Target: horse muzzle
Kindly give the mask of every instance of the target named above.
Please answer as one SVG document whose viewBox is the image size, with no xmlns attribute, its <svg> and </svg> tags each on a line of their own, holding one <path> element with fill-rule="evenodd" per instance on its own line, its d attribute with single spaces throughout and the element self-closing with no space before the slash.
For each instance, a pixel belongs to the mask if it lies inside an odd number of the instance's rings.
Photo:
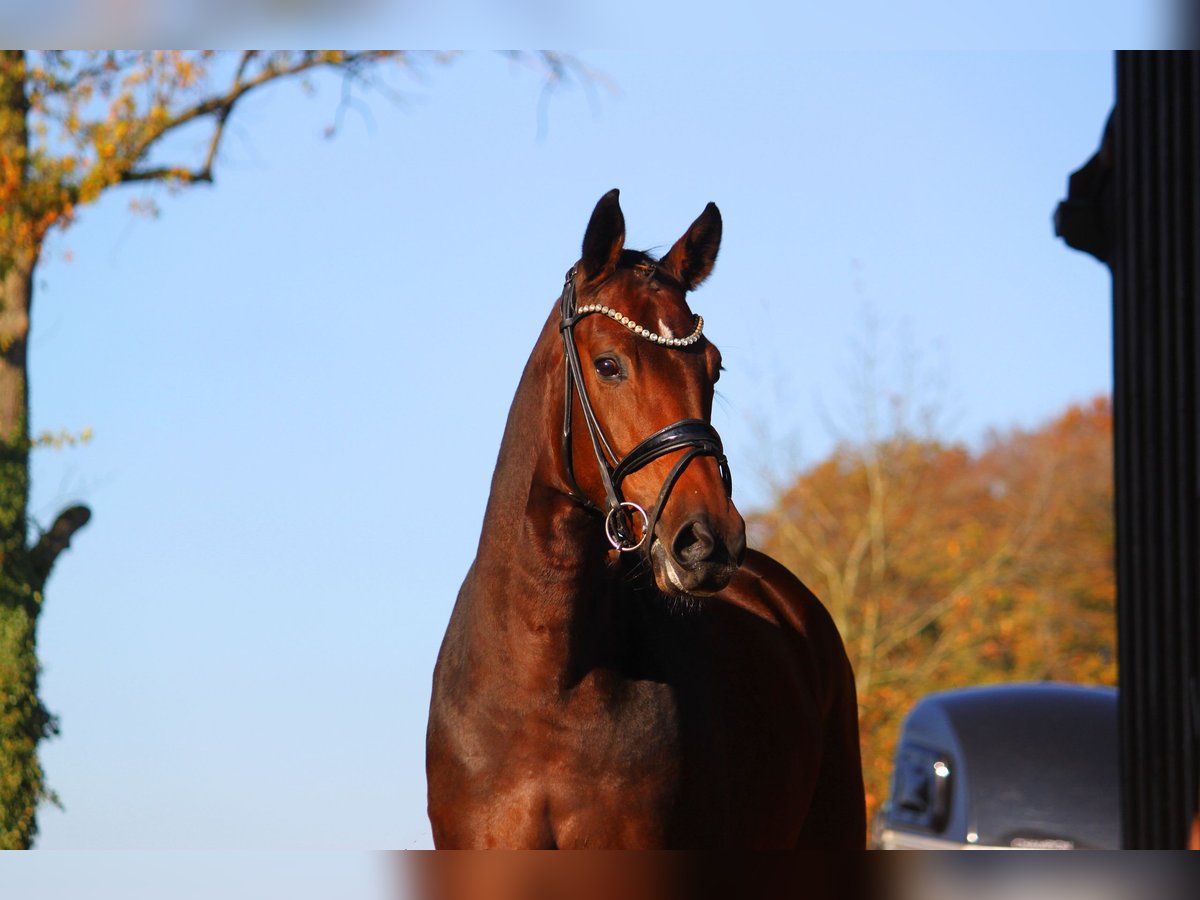
<svg viewBox="0 0 1200 900">
<path fill-rule="evenodd" d="M 666 594 L 704 596 L 715 594 L 726 587 L 744 558 L 746 546 L 744 524 L 738 515 L 733 536 L 724 538 L 705 514 L 690 518 L 677 528 L 668 545 L 656 537 L 650 547 L 650 559 L 657 585 Z"/>
</svg>

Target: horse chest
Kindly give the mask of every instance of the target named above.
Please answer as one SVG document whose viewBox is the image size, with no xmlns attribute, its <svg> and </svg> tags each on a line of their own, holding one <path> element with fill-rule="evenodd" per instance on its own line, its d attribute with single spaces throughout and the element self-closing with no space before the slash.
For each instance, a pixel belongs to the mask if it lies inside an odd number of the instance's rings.
<svg viewBox="0 0 1200 900">
<path fill-rule="evenodd" d="M 641 681 L 583 686 L 564 711 L 548 805 L 558 846 L 715 846 L 772 840 L 769 836 L 795 833 L 803 821 L 818 762 L 816 737 L 820 732 L 817 704 L 794 674 L 765 665 L 726 669 L 719 658 L 690 668 L 687 680 L 675 684 Z M 786 701 L 791 716 L 779 717 L 779 701 Z"/>
<path fill-rule="evenodd" d="M 435 821 L 444 822 L 443 845 L 452 846 L 451 831 L 486 845 L 669 847 L 674 846 L 780 846 L 795 838 L 805 818 L 819 765 L 822 725 L 812 669 L 780 629 L 765 629 L 731 611 L 710 616 L 670 640 L 655 640 L 653 655 L 625 644 L 607 663 L 593 665 L 567 690 L 503 692 L 503 703 L 489 692 L 471 699 L 474 692 L 448 686 L 442 696 L 459 698 L 449 719 L 434 727 L 435 744 L 445 746 L 449 777 L 431 771 L 431 781 L 450 786 L 437 791 L 454 809 Z M 495 677 L 472 683 L 495 686 Z"/>
</svg>

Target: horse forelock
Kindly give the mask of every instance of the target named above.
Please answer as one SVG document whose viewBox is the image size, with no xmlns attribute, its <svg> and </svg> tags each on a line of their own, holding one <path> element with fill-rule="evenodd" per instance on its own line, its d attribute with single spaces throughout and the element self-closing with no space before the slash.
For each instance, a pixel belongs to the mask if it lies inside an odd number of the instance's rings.
<svg viewBox="0 0 1200 900">
<path fill-rule="evenodd" d="M 694 325 L 692 312 L 686 300 L 687 291 L 672 273 L 663 269 L 658 258 L 646 251 L 623 249 L 616 268 L 606 279 L 585 289 L 586 302 L 606 302 L 615 309 L 640 323 L 667 336 L 682 336 L 690 333 Z"/>
</svg>

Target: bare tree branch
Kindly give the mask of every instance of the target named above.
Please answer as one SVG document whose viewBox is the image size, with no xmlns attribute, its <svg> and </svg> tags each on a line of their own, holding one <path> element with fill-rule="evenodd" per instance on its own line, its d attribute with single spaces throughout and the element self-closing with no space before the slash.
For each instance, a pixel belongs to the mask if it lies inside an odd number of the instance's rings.
<svg viewBox="0 0 1200 900">
<path fill-rule="evenodd" d="M 258 55 L 259 51 L 252 50 L 248 50 L 244 52 L 235 75 L 234 84 L 236 86 L 242 83 L 244 75 L 253 59 Z"/>
<path fill-rule="evenodd" d="M 75 505 L 61 512 L 51 527 L 43 533 L 29 555 L 34 569 L 37 588 L 44 583 L 60 553 L 69 547 L 72 536 L 90 520 L 91 513 L 87 506 Z"/>
<path fill-rule="evenodd" d="M 207 98 L 184 109 L 167 119 L 159 126 L 147 132 L 129 153 L 130 168 L 120 174 L 121 183 L 160 180 L 177 180 L 185 183 L 212 182 L 212 168 L 224 131 L 225 122 L 238 102 L 248 94 L 267 84 L 322 67 L 341 68 L 349 73 L 382 59 L 403 57 L 404 51 L 385 51 L 373 50 L 341 55 L 332 55 L 316 51 L 307 51 L 297 60 L 288 65 L 279 65 L 270 58 L 252 78 L 244 77 L 257 54 L 254 50 L 244 53 L 229 89 L 220 95 Z M 209 116 L 215 116 L 214 129 L 204 164 L 198 168 L 164 166 L 145 169 L 134 168 L 136 161 L 142 159 L 152 146 L 168 134 L 191 122 Z"/>
<path fill-rule="evenodd" d="M 122 183 L 130 183 L 156 181 L 172 181 L 184 184 L 203 183 L 213 183 L 213 178 L 210 169 L 206 166 L 199 169 L 183 169 L 168 167 L 157 167 L 130 171 L 124 174 L 121 179 Z"/>
</svg>

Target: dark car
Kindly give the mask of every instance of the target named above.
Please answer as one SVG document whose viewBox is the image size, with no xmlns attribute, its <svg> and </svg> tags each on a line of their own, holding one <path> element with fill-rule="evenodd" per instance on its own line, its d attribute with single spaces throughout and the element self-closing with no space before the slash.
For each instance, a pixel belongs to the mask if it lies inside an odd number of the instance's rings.
<svg viewBox="0 0 1200 900">
<path fill-rule="evenodd" d="M 1118 849 L 1120 845 L 1117 708 L 1116 688 L 1049 683 L 975 687 L 927 695 L 915 704 L 904 721 L 896 753 L 890 796 L 876 820 L 873 843 L 884 849 L 1020 848 L 1069 849 Z"/>
</svg>

